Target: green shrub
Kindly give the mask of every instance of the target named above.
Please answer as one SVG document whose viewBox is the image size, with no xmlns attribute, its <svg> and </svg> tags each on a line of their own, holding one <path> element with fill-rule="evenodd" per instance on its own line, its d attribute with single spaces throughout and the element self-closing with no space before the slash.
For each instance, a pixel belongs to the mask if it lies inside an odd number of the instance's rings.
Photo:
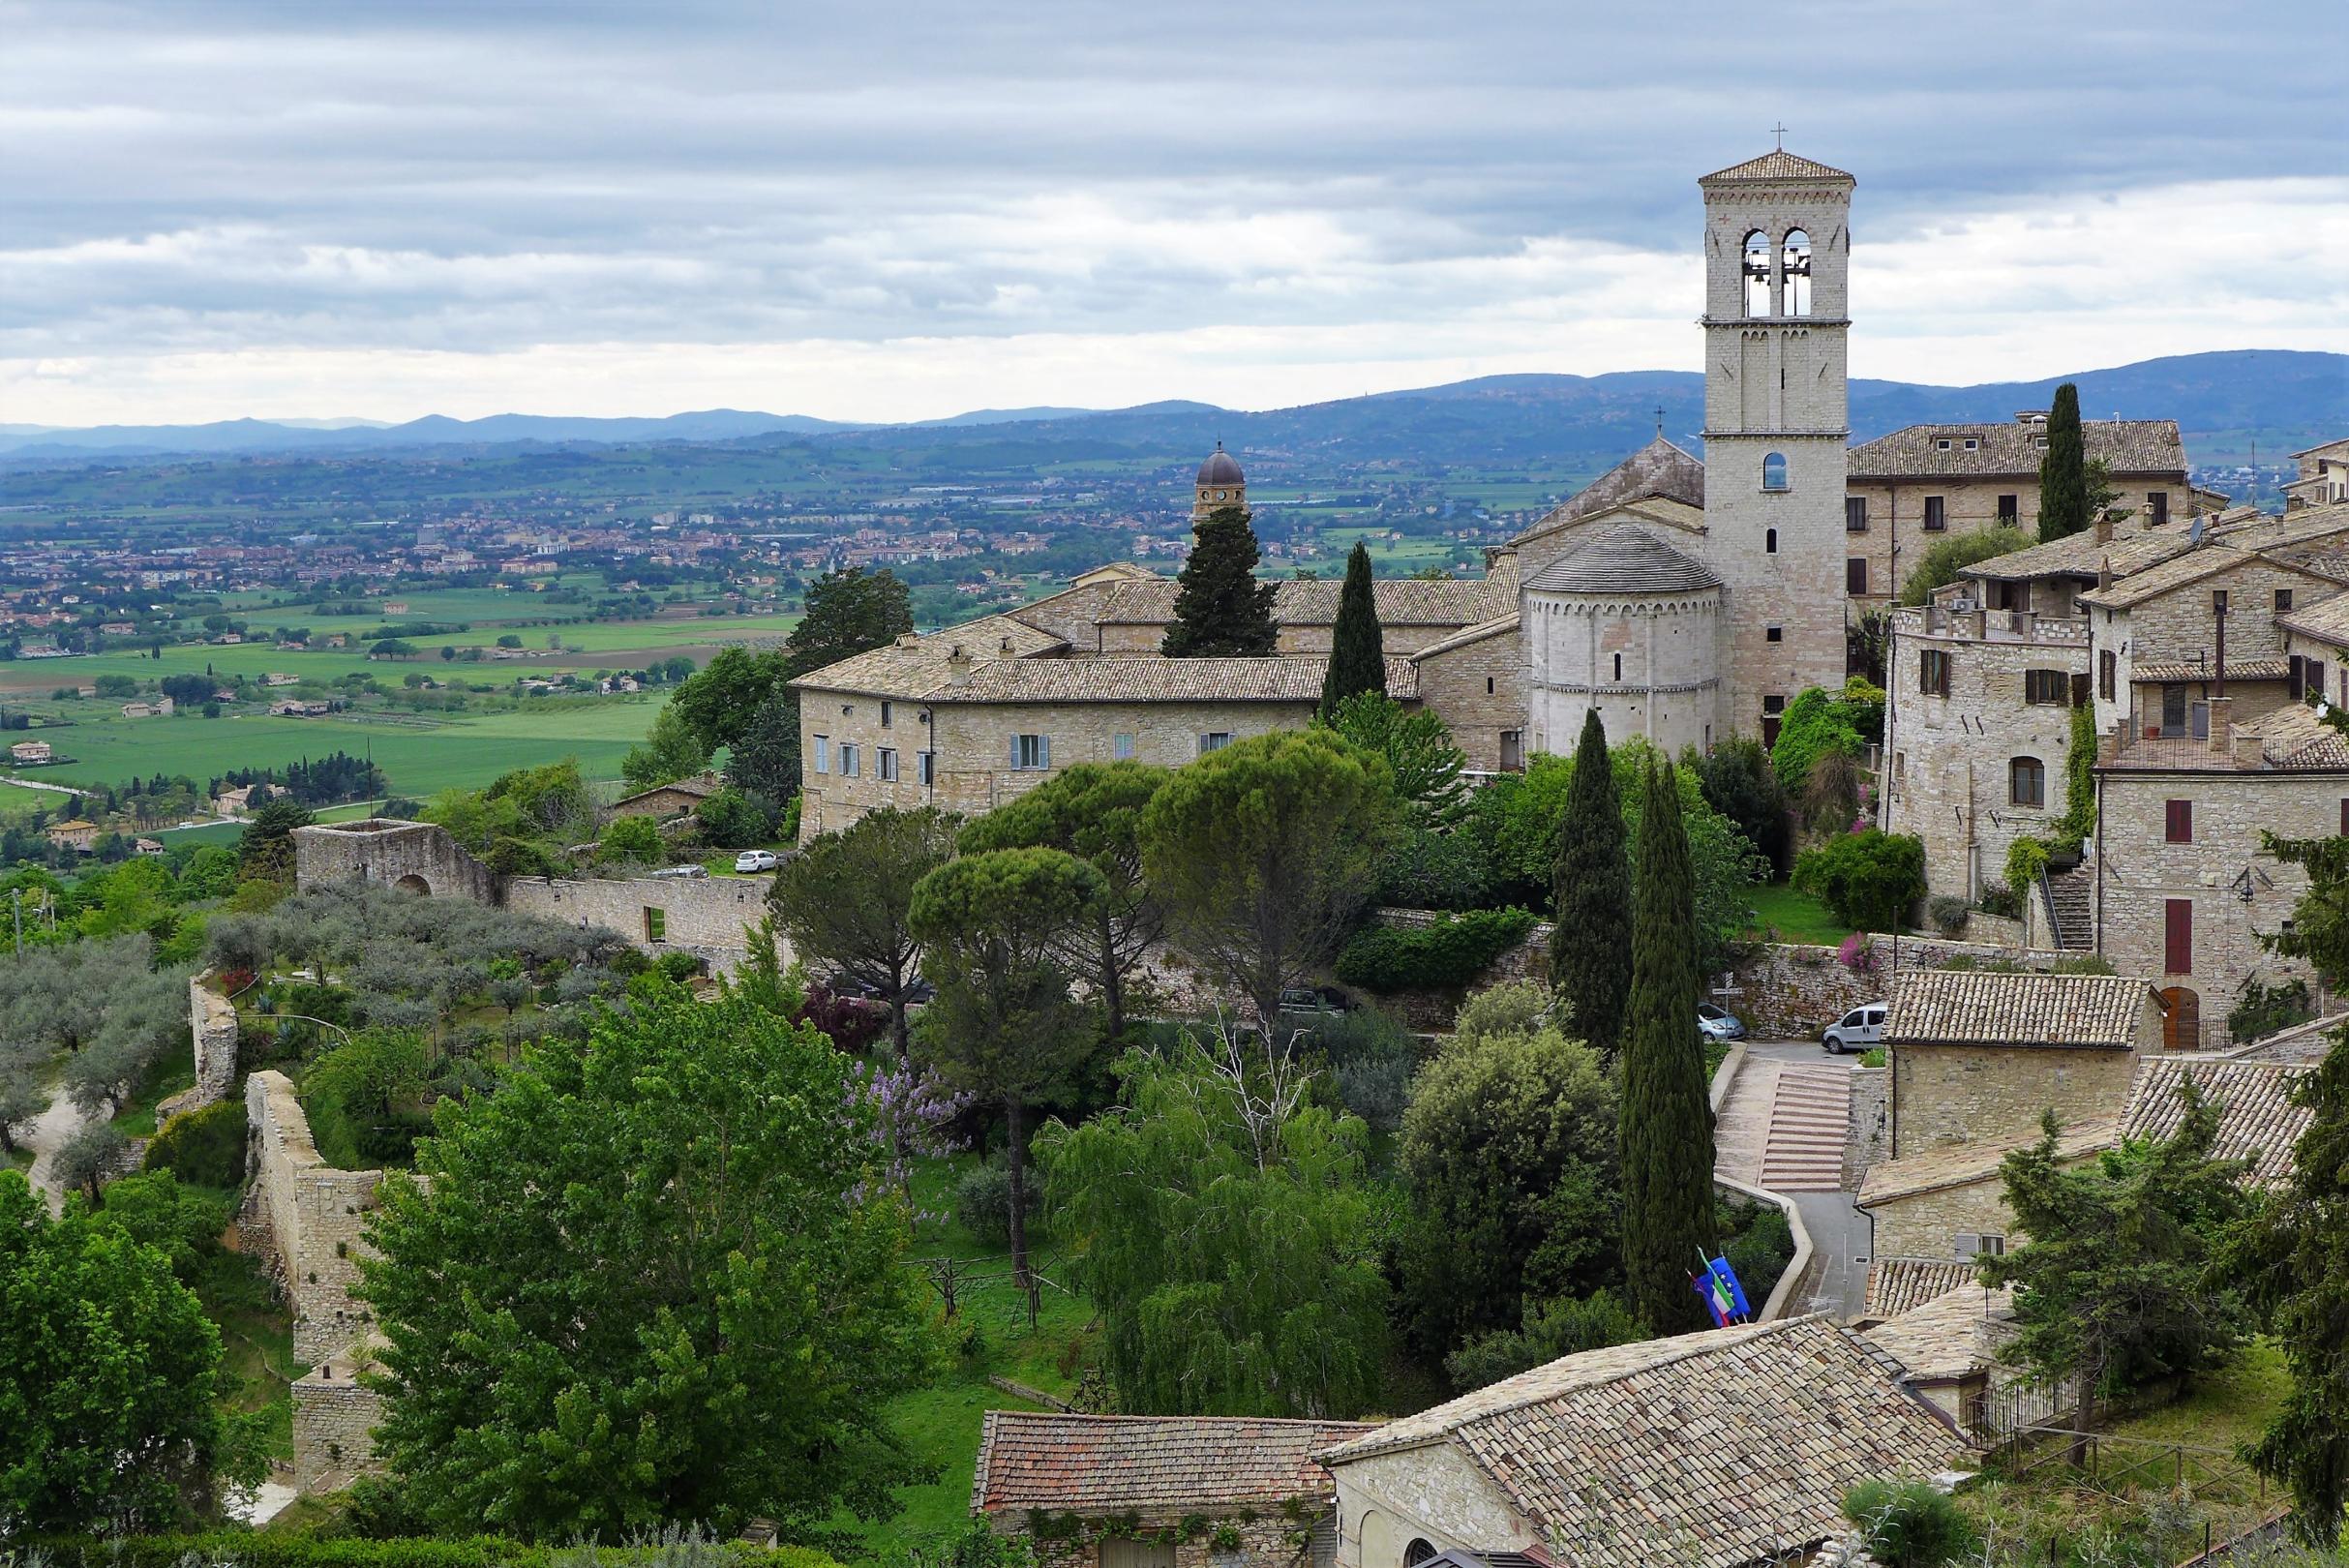
<svg viewBox="0 0 2349 1568">
<path fill-rule="evenodd" d="M 1724 1196 L 1717 1200 L 1716 1225 L 1723 1240 L 1723 1252 L 1744 1288 L 1748 1301 L 1758 1314 L 1794 1254 L 1791 1224 L 1785 1213 L 1775 1205 Z"/>
<path fill-rule="evenodd" d="M 1966 929 L 1971 911 L 1964 899 L 1951 895 L 1933 895 L 1928 904 L 1929 918 L 1936 930 L 1943 937 L 1955 939 Z"/>
<path fill-rule="evenodd" d="M 1819 898 L 1841 922 L 1863 931 L 1898 931 L 1925 890 L 1922 840 L 1914 836 L 1889 834 L 1871 829 L 1839 836 L 1798 857 L 1792 880 L 1795 890 Z"/>
<path fill-rule="evenodd" d="M 1524 940 L 1536 921 L 1531 912 L 1514 908 L 1441 915 L 1426 925 L 1407 927 L 1370 927 L 1353 936 L 1340 955 L 1335 969 L 1340 981 L 1379 993 L 1462 987 L 1474 980 L 1503 952 Z"/>
<path fill-rule="evenodd" d="M 2237 1006 L 2230 1011 L 2227 1021 L 2231 1039 L 2237 1043 L 2246 1043 L 2315 1017 L 2315 1010 L 2305 980 L 2296 979 L 2285 984 L 2270 986 L 2256 980 L 2248 981 Z"/>
<path fill-rule="evenodd" d="M 1963 1513 L 1952 1499 L 1924 1481 L 1890 1482 L 1871 1479 L 1851 1489 L 1844 1498 L 1844 1514 L 1858 1527 L 1871 1555 L 1885 1568 L 1939 1568 L 1971 1548 L 1973 1534 Z"/>
<path fill-rule="evenodd" d="M 696 953 L 684 950 L 670 950 L 659 955 L 655 965 L 660 973 L 675 982 L 683 983 L 699 978 L 707 972 L 707 962 Z"/>
<path fill-rule="evenodd" d="M 144 1151 L 142 1170 L 172 1170 L 185 1183 L 212 1188 L 237 1188 L 244 1183 L 246 1165 L 247 1114 L 240 1101 L 226 1100 L 171 1117 L 160 1130 Z"/>
<path fill-rule="evenodd" d="M 989 1162 L 976 1165 L 962 1175 L 954 1189 L 953 1206 L 956 1219 L 978 1239 L 993 1247 L 1008 1247 L 1009 1240 L 1010 1197 L 1009 1172 L 1003 1165 Z M 1032 1177 L 1024 1193 L 1029 1220 L 1034 1221 L 1039 1209 L 1039 1183 Z"/>
<path fill-rule="evenodd" d="M 2023 911 L 2023 901 L 2010 883 L 1994 881 L 1983 884 L 1977 905 L 1983 913 L 2008 919 L 2021 919 Z"/>
<path fill-rule="evenodd" d="M 1934 590 L 1956 581 L 1962 568 L 2030 546 L 2035 541 L 2014 527 L 2001 527 L 1952 534 L 1931 544 L 1903 585 L 1899 601 L 1904 607 L 1925 606 Z"/>
<path fill-rule="evenodd" d="M 2027 900 L 2049 861 L 2052 848 L 2047 841 L 2031 835 L 2023 835 L 2011 842 L 2004 863 L 2005 884 L 2023 900 Z"/>
<path fill-rule="evenodd" d="M 606 827 L 599 841 L 597 859 L 603 862 L 658 866 L 668 859 L 658 825 L 649 815 L 632 814 L 617 818 Z"/>
<path fill-rule="evenodd" d="M 1475 1334 L 1444 1359 L 1455 1387 L 1466 1393 L 1568 1355 L 1645 1340 L 1649 1333 L 1612 1292 L 1603 1287 L 1584 1299 L 1563 1298 L 1526 1305 L 1522 1327 Z"/>
</svg>

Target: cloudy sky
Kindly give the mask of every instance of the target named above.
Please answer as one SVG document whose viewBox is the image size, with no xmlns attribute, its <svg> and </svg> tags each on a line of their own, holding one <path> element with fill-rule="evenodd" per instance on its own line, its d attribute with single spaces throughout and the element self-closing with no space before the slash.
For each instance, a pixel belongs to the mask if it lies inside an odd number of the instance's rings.
<svg viewBox="0 0 2349 1568">
<path fill-rule="evenodd" d="M 1946 383 L 2039 377 L 2171 353 L 2244 347 L 2349 348 L 2349 103 L 2338 75 L 2339 0 L 1946 5 L 1777 0 L 1764 4 L 1294 0 L 1152 6 L 1107 0 L 0 0 L 0 422 L 73 424 L 272 417 L 658 413 L 721 406 L 875 420 L 1033 404 L 1109 406 L 1178 396 L 1255 408 L 1500 372 L 1697 368 L 1699 175 L 1766 149 L 1782 118 L 1789 147 L 1856 174 L 1853 372 Z"/>
</svg>

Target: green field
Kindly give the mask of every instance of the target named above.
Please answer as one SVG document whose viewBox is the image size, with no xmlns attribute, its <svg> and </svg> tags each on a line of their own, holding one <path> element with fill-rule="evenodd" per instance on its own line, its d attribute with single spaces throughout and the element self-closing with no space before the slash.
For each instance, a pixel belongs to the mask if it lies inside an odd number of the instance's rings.
<svg viewBox="0 0 2349 1568">
<path fill-rule="evenodd" d="M 575 757 L 589 779 L 617 779 L 620 758 L 645 736 L 663 698 L 647 693 L 626 698 L 557 700 L 508 712 L 418 717 L 402 714 L 396 722 L 349 715 L 305 719 L 239 715 L 208 720 L 195 715 L 126 721 L 112 711 L 45 734 L 74 762 L 42 769 L 40 778 L 61 784 L 103 784 L 154 773 L 185 774 L 202 783 L 236 767 L 277 767 L 340 751 L 372 758 L 385 769 L 393 792 L 420 798 L 449 787 L 479 787 L 505 770 Z"/>
</svg>

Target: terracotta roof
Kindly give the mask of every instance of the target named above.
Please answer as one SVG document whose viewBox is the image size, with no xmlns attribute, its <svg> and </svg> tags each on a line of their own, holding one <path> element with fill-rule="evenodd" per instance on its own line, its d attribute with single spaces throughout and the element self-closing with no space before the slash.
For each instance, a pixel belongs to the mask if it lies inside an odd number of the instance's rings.
<svg viewBox="0 0 2349 1568">
<path fill-rule="evenodd" d="M 1942 1145 L 1869 1168 L 1855 1205 L 1863 1209 L 1925 1193 L 1998 1179 L 2000 1165 L 2008 1154 L 2037 1143 L 2038 1136 Z M 2080 1159 L 2113 1145 L 2118 1135 L 2118 1119 L 2103 1119 L 2065 1129 L 2058 1143 L 2058 1158 L 2064 1160 Z"/>
<path fill-rule="evenodd" d="M 949 659 L 958 647 L 975 661 L 1004 658 L 1006 644 L 1010 657 L 1026 658 L 1069 648 L 1063 639 L 1007 616 L 989 616 L 935 633 L 903 636 L 890 646 L 869 651 L 817 670 L 791 682 L 796 687 L 866 693 L 888 697 L 918 698 L 949 682 Z"/>
<path fill-rule="evenodd" d="M 1692 592 L 1720 588 L 1720 580 L 1709 566 L 1671 548 L 1643 528 L 1628 524 L 1610 528 L 1538 569 L 1523 584 L 1528 592 L 1635 594 Z"/>
<path fill-rule="evenodd" d="M 1902 1364 L 1911 1377 L 1923 1381 L 1945 1381 L 1984 1371 L 1996 1358 L 2000 1346 L 2015 1333 L 2012 1321 L 2014 1291 L 2011 1286 L 1993 1289 L 1973 1282 L 1961 1284 L 1863 1333 L 1877 1347 Z"/>
<path fill-rule="evenodd" d="M 2252 549 L 2272 550 L 2324 541 L 2349 530 L 2349 503 L 2339 503 L 2278 514 L 2259 513 L 2248 508 L 2227 514 L 2213 523 L 2212 531 L 2229 542 Z"/>
<path fill-rule="evenodd" d="M 2120 576 L 2141 570 L 2193 548 L 2186 528 L 2177 527 L 2162 530 L 2121 533 L 2102 543 L 2089 530 L 1995 557 L 1961 569 L 1960 576 L 2000 581 L 2015 581 L 2057 575 L 2094 580 L 2105 568 Z"/>
<path fill-rule="evenodd" d="M 1839 1528 L 1841 1498 L 1861 1478 L 1940 1472 L 1962 1459 L 1966 1445 L 1949 1424 L 1899 1385 L 1893 1367 L 1856 1336 L 1815 1316 L 1698 1333 L 1568 1357 L 1388 1425 L 1322 1455 L 1332 1468 L 1380 1453 L 1442 1442 L 1457 1445 L 1511 1505 L 1530 1520 L 1558 1560 L 1585 1568 L 1732 1568 L 1765 1555 L 1774 1541 L 1795 1549 L 1819 1543 Z"/>
<path fill-rule="evenodd" d="M 2222 572 L 2259 564 L 2304 573 L 2313 580 L 2330 584 L 2332 580 L 2306 565 L 2281 558 L 2272 552 L 2240 547 L 2232 541 L 2206 539 L 2202 545 L 2118 579 L 2110 586 L 2080 594 L 2079 603 L 2098 608 L 2128 609 L 2179 588 L 2200 583 Z"/>
<path fill-rule="evenodd" d="M 1700 185 L 1788 180 L 1830 180 L 1856 184 L 1852 175 L 1780 148 L 1702 177 Z"/>
<path fill-rule="evenodd" d="M 2012 421 L 1976 424 L 1921 424 L 1901 429 L 1849 449 L 1849 475 L 1854 480 L 1884 478 L 2006 478 L 2036 483 L 2044 449 L 2033 440 L 2046 427 Z M 2087 458 L 2104 461 L 2113 476 L 2185 477 L 2187 457 L 2176 420 L 2089 421 L 2082 425 Z"/>
<path fill-rule="evenodd" d="M 615 806 L 623 805 L 652 796 L 664 793 L 675 793 L 705 799 L 719 792 L 724 786 L 722 778 L 715 771 L 706 771 L 630 794 L 614 802 Z"/>
<path fill-rule="evenodd" d="M 2135 1043 L 2143 1010 L 2152 989 L 2144 980 L 2125 977 L 1973 971 L 1902 970 L 1892 977 L 1883 1037 L 1888 1044 L 1979 1045 L 2128 1049 Z"/>
<path fill-rule="evenodd" d="M 2122 1120 L 2121 1132 L 2127 1137 L 2168 1137 L 2176 1132 L 2185 1113 L 2181 1088 L 2189 1078 L 2206 1098 L 2219 1106 L 2220 1118 L 2213 1152 L 2219 1158 L 2254 1161 L 2246 1176 L 2260 1184 L 2280 1182 L 2291 1175 L 2297 1145 L 2312 1122 L 2313 1111 L 2291 1101 L 2291 1087 L 2311 1070 L 2298 1065 L 2169 1056 L 2150 1058 L 2139 1064 Z"/>
<path fill-rule="evenodd" d="M 2349 739 L 2305 705 L 2288 704 L 2247 725 L 2261 737 L 2263 761 L 2271 769 L 2281 771 L 2333 772 L 2349 769 Z"/>
<path fill-rule="evenodd" d="M 2279 625 L 2338 647 L 2349 647 L 2349 594 L 2338 594 L 2307 607 L 2296 606 L 2294 610 L 2275 618 Z"/>
<path fill-rule="evenodd" d="M 1485 579 L 1435 581 L 1386 578 L 1373 583 L 1374 602 L 1381 624 L 1462 626 L 1488 618 L 1487 599 L 1490 589 Z M 1170 578 L 1120 583 L 1111 589 L 1098 618 L 1103 625 L 1171 625 L 1180 583 Z M 1334 625 L 1342 580 L 1278 581 L 1273 611 L 1276 620 L 1285 625 Z"/>
<path fill-rule="evenodd" d="M 1976 1265 L 1949 1258 L 1891 1257 L 1875 1259 L 1869 1266 L 1863 1316 L 1887 1320 L 1976 1280 Z"/>
<path fill-rule="evenodd" d="M 1515 545 L 1557 530 L 1595 513 L 1648 498 L 1663 498 L 1701 509 L 1703 504 L 1703 472 L 1702 462 L 1660 435 L 1537 521 L 1511 542 Z"/>
<path fill-rule="evenodd" d="M 1155 1519 L 1332 1497 L 1335 1484 L 1315 1454 L 1374 1430 L 1361 1423 L 1206 1417 L 1120 1417 L 990 1410 L 984 1414 L 971 1504 L 974 1515 L 1038 1509 L 1094 1517 L 1130 1512 Z"/>
<path fill-rule="evenodd" d="M 1318 703 L 1328 661 L 1319 657 L 1174 658 L 1152 654 L 1074 659 L 997 660 L 976 666 L 967 685 L 949 684 L 922 694 L 922 700 L 935 704 L 1228 702 Z M 1419 668 L 1409 660 L 1391 656 L 1385 661 L 1388 694 L 1400 702 L 1417 699 Z"/>
<path fill-rule="evenodd" d="M 2131 667 L 2131 683 L 2155 682 L 2204 681 L 2215 679 L 2215 668 L 2206 660 L 2139 661 Z M 2281 655 L 2228 660 L 2225 676 L 2229 681 L 2281 681 L 2289 678 L 2289 661 Z"/>
</svg>

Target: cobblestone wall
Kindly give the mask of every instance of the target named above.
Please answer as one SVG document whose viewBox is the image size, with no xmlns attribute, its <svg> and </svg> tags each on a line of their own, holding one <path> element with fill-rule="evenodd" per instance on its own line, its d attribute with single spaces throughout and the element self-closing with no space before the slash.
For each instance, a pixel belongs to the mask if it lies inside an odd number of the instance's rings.
<svg viewBox="0 0 2349 1568">
<path fill-rule="evenodd" d="M 1709 992 L 1718 1003 L 1742 1017 L 1754 1038 L 1814 1038 L 1850 1009 L 1884 998 L 1896 950 L 1900 968 L 1934 969 L 1958 956 L 2020 961 L 2037 968 L 2051 964 L 2060 954 L 2008 946 L 1903 936 L 1896 945 L 1889 936 L 1876 935 L 1865 966 L 1856 968 L 1841 963 L 1836 948 L 1764 944 L 1723 983 L 1717 980 Z"/>
<path fill-rule="evenodd" d="M 382 1420 L 381 1398 L 357 1381 L 358 1363 L 353 1356 L 334 1357 L 292 1384 L 293 1486 L 300 1493 L 334 1491 L 347 1485 L 374 1458 L 373 1431 Z"/>
<path fill-rule="evenodd" d="M 744 957 L 748 931 L 764 918 L 770 876 L 647 878 L 622 880 L 513 878 L 505 885 L 504 901 L 507 908 L 555 920 L 610 928 L 650 953 L 683 950 L 698 954 L 719 972 L 731 972 Z M 787 945 L 781 945 L 780 957 L 787 964 L 793 959 Z"/>
<path fill-rule="evenodd" d="M 1893 1158 L 1905 1158 L 1947 1144 L 2028 1140 L 2035 1136 L 2046 1110 L 2053 1109 L 2067 1129 L 2120 1115 L 2139 1056 L 2134 1050 L 2052 1047 L 1927 1046 L 1910 1043 L 1891 1051 Z"/>
<path fill-rule="evenodd" d="M 1857 1191 L 1868 1169 L 1888 1157 L 1889 1137 L 1886 1069 L 1852 1069 L 1843 1185 L 1844 1191 Z"/>
</svg>

